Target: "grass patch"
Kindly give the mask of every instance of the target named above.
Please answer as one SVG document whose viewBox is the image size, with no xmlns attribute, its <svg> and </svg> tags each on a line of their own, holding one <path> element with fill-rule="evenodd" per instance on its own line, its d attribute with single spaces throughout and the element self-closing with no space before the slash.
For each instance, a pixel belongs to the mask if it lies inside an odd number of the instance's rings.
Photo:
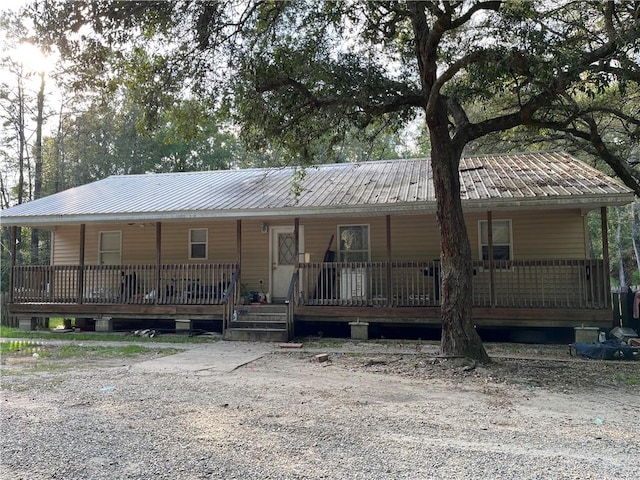
<svg viewBox="0 0 640 480">
<path fill-rule="evenodd" d="M 140 345 L 108 346 L 89 346 L 63 345 L 46 350 L 46 357 L 53 359 L 68 359 L 73 358 L 96 359 L 119 358 L 130 358 L 153 353 L 164 356 L 173 354 L 183 351 L 179 349 L 165 348 L 151 348 Z"/>
<path fill-rule="evenodd" d="M 172 343 L 211 343 L 219 340 L 219 337 L 205 336 L 194 336 L 169 334 L 167 335 L 159 335 L 152 338 L 135 336 L 129 333 L 91 332 L 70 333 L 57 333 L 54 331 L 45 330 L 39 331 L 23 331 L 16 328 L 12 328 L 4 326 L 0 326 L 0 337 L 5 338 L 44 339 L 50 339 L 74 341 L 85 341 L 89 340 L 100 341 L 115 341 L 138 342 L 142 343 L 149 342 Z"/>
<path fill-rule="evenodd" d="M 53 329 L 64 326 L 64 320 L 66 320 L 62 317 L 50 317 L 49 320 L 49 329 Z"/>
<path fill-rule="evenodd" d="M 45 348 L 39 342 L 28 340 L 18 340 L 16 341 L 4 342 L 0 342 L 0 356 L 12 354 L 33 355 L 31 354 L 38 353 Z"/>
<path fill-rule="evenodd" d="M 629 386 L 640 386 L 640 376 L 632 376 L 621 373 L 617 373 L 619 374 L 616 374 L 614 378 L 615 378 L 616 382 Z"/>
<path fill-rule="evenodd" d="M 80 357 L 85 358 L 128 358 L 151 353 L 166 355 L 170 355 L 184 351 L 181 349 L 166 347 L 160 348 L 154 348 L 141 345 L 105 346 L 97 345 L 44 345 L 40 342 L 29 340 L 17 340 L 19 341 L 0 342 L 0 355 L 5 356 L 30 356 L 54 359 L 64 359 Z"/>
</svg>

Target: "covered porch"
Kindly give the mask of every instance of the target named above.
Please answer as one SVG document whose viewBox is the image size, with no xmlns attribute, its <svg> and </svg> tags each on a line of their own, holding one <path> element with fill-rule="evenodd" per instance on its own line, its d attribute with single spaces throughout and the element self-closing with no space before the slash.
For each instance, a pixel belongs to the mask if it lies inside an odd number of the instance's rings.
<svg viewBox="0 0 640 480">
<path fill-rule="evenodd" d="M 230 327 L 234 314 L 250 302 L 240 284 L 240 265 L 236 263 L 217 264 L 105 265 L 14 266 L 10 312 L 23 319 L 27 328 L 34 324 L 33 317 L 62 316 L 86 317 L 108 321 L 114 318 L 175 320 L 177 329 L 180 321 L 207 320 L 221 321 L 222 333 Z M 368 322 L 436 325 L 440 323 L 440 262 L 334 262 L 300 263 L 291 278 L 289 291 L 283 305 L 286 310 L 288 336 L 294 335 L 296 324 L 302 322 L 349 322 L 357 319 Z M 612 317 L 606 260 L 555 260 L 479 261 L 473 262 L 473 294 L 474 318 L 477 326 L 562 327 L 585 326 L 606 327 L 611 325 Z M 110 323 L 103 323 L 102 329 L 109 330 Z"/>
</svg>

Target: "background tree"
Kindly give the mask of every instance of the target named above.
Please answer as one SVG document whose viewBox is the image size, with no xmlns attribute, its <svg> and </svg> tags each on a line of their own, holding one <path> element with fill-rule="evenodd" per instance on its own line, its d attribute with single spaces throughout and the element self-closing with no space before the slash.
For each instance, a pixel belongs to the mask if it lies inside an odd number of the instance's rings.
<svg viewBox="0 0 640 480">
<path fill-rule="evenodd" d="M 2 121 L 0 132 L 0 156 L 3 160 L 0 171 L 3 209 L 11 203 L 22 203 L 40 196 L 42 183 L 42 137 L 46 114 L 45 110 L 46 76 L 42 65 L 36 65 L 24 56 L 31 49 L 36 50 L 35 46 L 28 43 L 28 31 L 19 15 L 10 12 L 0 15 L 3 53 L 0 63 L 3 73 L 0 79 L 0 117 Z M 32 229 L 29 235 L 24 235 L 21 230 L 17 232 L 17 255 L 19 261 L 26 253 L 29 263 L 38 263 L 40 254 L 40 235 L 38 230 Z M 9 241 L 8 232 L 3 231 L 5 244 Z"/>
<path fill-rule="evenodd" d="M 275 147 L 287 152 L 296 163 L 310 163 L 330 146 L 339 144 L 348 132 L 384 127 L 396 130 L 421 117 L 428 132 L 442 250 L 442 353 L 489 360 L 471 321 L 471 252 L 461 206 L 458 167 L 463 150 L 478 139 L 522 126 L 552 129 L 580 138 L 586 135 L 598 154 L 637 193 L 640 189 L 634 172 L 607 146 L 608 138 L 593 115 L 607 113 L 595 101 L 609 89 L 637 88 L 638 19 L 640 8 L 638 2 L 558 2 L 486 1 L 399 2 L 231 1 L 216 2 L 94 2 L 38 3 L 39 33 L 79 60 L 101 65 L 105 80 L 147 45 L 148 62 L 126 74 L 136 79 L 148 103 L 146 119 L 153 123 L 174 93 L 198 95 L 212 106 L 228 105 L 247 142 L 268 138 Z"/>
</svg>

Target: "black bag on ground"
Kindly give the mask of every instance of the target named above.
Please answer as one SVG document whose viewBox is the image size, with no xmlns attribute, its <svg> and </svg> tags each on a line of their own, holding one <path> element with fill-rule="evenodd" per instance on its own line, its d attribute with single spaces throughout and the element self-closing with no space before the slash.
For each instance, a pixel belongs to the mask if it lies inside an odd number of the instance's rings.
<svg viewBox="0 0 640 480">
<path fill-rule="evenodd" d="M 610 340 L 600 343 L 574 343 L 571 345 L 575 350 L 576 354 L 586 358 L 611 360 L 618 359 L 624 359 L 633 360 L 633 350 L 629 345 L 623 344 L 615 340 Z"/>
</svg>

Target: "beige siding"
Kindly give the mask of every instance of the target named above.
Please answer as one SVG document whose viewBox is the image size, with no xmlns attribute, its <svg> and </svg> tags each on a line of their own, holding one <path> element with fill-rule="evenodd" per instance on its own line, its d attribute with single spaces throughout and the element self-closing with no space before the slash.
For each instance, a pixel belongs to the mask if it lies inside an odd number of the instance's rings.
<svg viewBox="0 0 640 480">
<path fill-rule="evenodd" d="M 493 219 L 508 219 L 512 220 L 513 251 L 514 259 L 585 259 L 585 222 L 579 210 L 550 210 L 527 212 L 494 212 Z M 237 257 L 236 220 L 196 222 L 187 224 L 166 222 L 162 224 L 162 263 L 169 264 L 198 263 L 234 263 Z M 312 262 L 321 262 L 333 234 L 332 250 L 337 251 L 337 229 L 339 225 L 370 225 L 371 261 L 383 261 L 387 260 L 386 221 L 384 216 L 374 217 L 300 219 L 300 225 L 304 226 L 304 251 Z M 429 261 L 439 258 L 439 231 L 434 216 L 409 215 L 391 217 L 392 261 Z M 98 264 L 98 232 L 118 230 L 122 232 L 122 264 L 154 264 L 156 256 L 155 225 L 86 225 L 85 264 Z M 251 288 L 256 288 L 259 280 L 268 281 L 270 264 L 269 235 L 261 232 L 261 220 L 243 220 L 242 228 L 243 277 Z M 77 264 L 79 247 L 79 226 L 57 227 L 54 237 L 54 265 Z M 188 234 L 189 228 L 208 228 L 208 258 L 204 260 L 188 261 Z M 465 216 L 474 259 L 479 259 L 478 220 L 486 220 L 486 214 L 476 213 Z M 270 222 L 274 226 L 294 225 L 292 221 Z"/>
<path fill-rule="evenodd" d="M 586 258 L 587 253 L 585 249 L 585 223 L 580 210 L 537 210 L 525 212 L 494 212 L 492 216 L 493 220 L 507 219 L 512 220 L 513 260 L 552 259 L 581 259 Z M 477 260 L 480 256 L 480 249 L 478 237 L 478 222 L 487 218 L 486 214 L 467 214 L 466 222 L 471 245 L 473 258 Z"/>
<path fill-rule="evenodd" d="M 434 215 L 425 216 L 415 216 L 391 217 L 391 228 L 392 260 L 397 261 L 430 261 L 440 259 L 440 246 L 439 229 Z"/>
<path fill-rule="evenodd" d="M 227 263 L 236 261 L 236 224 L 234 220 L 215 222 L 195 222 L 187 224 L 166 222 L 162 224 L 162 263 Z M 208 228 L 208 238 L 207 259 L 197 260 L 189 260 L 189 232 L 190 228 Z M 153 251 L 155 252 L 155 232 Z"/>
<path fill-rule="evenodd" d="M 265 292 L 269 290 L 270 255 L 269 248 L 269 234 L 261 231 L 261 221 L 256 221 L 246 220 L 242 222 L 242 282 L 248 290 L 259 291 L 259 281 L 263 279 Z M 276 226 L 285 226 L 289 225 L 293 226 L 293 222 L 273 222 L 272 225 Z M 234 230 L 234 253 L 236 243 Z"/>
<path fill-rule="evenodd" d="M 79 264 L 80 226 L 65 226 L 63 227 L 57 227 L 53 233 L 53 257 L 51 261 L 52 265 L 75 265 Z"/>
</svg>

